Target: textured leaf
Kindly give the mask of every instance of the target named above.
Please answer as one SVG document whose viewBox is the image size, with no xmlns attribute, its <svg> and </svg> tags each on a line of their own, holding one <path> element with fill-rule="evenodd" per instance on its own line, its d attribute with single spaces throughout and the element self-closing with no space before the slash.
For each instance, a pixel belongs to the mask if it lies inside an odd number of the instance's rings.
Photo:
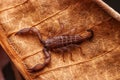
<svg viewBox="0 0 120 80">
<path fill-rule="evenodd" d="M 28 80 L 62 80 L 119 80 L 120 78 L 120 26 L 120 22 L 116 21 L 105 12 L 95 3 L 89 0 L 34 0 L 8 0 L 10 1 L 1 0 L 0 3 L 0 42 L 2 46 L 6 51 L 9 56 L 13 62 L 17 67 L 24 77 Z M 64 52 L 65 56 L 65 62 L 63 61 L 63 57 L 61 53 L 55 53 L 51 52 L 51 57 L 52 59 L 49 65 L 45 67 L 45 69 L 36 73 L 29 73 L 26 68 L 30 68 L 39 63 L 43 63 L 44 59 L 44 56 L 42 51 L 43 47 L 36 36 L 34 35 L 29 35 L 19 36 L 14 34 L 21 29 L 29 27 L 35 27 L 39 30 L 42 35 L 44 40 L 50 37 L 52 37 L 59 32 L 61 28 L 61 24 L 63 24 L 64 28 L 62 29 L 62 33 L 58 34 L 57 36 L 68 33 L 68 35 L 73 35 L 80 34 L 87 30 L 91 28 L 94 32 L 94 36 L 92 40 L 88 41 L 86 41 L 81 44 L 73 50 L 69 50 L 69 52 Z M 74 61 L 71 60 L 70 53 L 72 53 L 72 58 L 73 56 Z M 81 54 L 80 48 L 82 49 L 82 53 Z"/>
</svg>

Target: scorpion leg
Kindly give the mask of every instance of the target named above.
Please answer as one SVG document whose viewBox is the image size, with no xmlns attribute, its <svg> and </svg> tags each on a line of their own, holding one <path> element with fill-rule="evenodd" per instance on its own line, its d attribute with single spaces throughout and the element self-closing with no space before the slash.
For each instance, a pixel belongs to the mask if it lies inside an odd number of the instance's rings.
<svg viewBox="0 0 120 80">
<path fill-rule="evenodd" d="M 59 21 L 61 20 L 58 20 L 58 21 L 60 26 L 60 30 L 58 32 L 55 36 L 60 35 L 58 34 L 63 35 L 67 35 L 71 33 L 74 34 L 76 29 L 77 28 L 74 28 L 64 33 L 65 32 L 63 32 L 65 28 L 63 23 Z"/>
<path fill-rule="evenodd" d="M 65 58 L 65 52 L 70 52 L 70 58 L 73 62 L 75 60 L 73 59 L 71 50 L 68 48 L 71 46 L 65 46 L 67 47 L 63 47 L 61 48 L 62 52 L 63 62 L 65 62 L 64 56 Z"/>
<path fill-rule="evenodd" d="M 74 60 L 72 54 L 72 52 L 70 52 L 70 58 L 73 62 Z"/>
<path fill-rule="evenodd" d="M 51 55 L 50 54 L 46 48 L 44 48 L 43 51 L 45 56 L 45 60 L 43 64 L 38 64 L 36 65 L 32 68 L 28 69 L 29 72 L 36 72 L 41 70 L 45 68 L 45 66 L 49 64 L 51 59 Z"/>
<path fill-rule="evenodd" d="M 82 56 L 86 56 L 85 55 L 83 52 L 81 47 L 79 47 L 80 51 L 80 55 Z"/>
<path fill-rule="evenodd" d="M 58 20 L 60 26 L 60 30 L 57 32 L 55 36 L 57 36 L 63 32 L 64 28 L 64 24 L 59 21 L 61 20 Z"/>
<path fill-rule="evenodd" d="M 64 56 L 65 52 L 67 52 L 68 49 L 65 47 L 61 47 L 63 48 L 59 48 L 53 49 L 53 52 L 57 53 L 61 53 L 62 54 L 62 58 L 63 62 L 65 62 L 65 58 L 64 60 L 65 54 Z"/>
<path fill-rule="evenodd" d="M 32 27 L 30 28 L 25 28 L 17 32 L 15 35 L 27 34 L 28 33 L 33 33 L 38 36 L 38 37 L 40 41 L 40 42 L 44 44 L 44 40 L 43 42 L 41 35 L 39 31 L 36 27 Z"/>
<path fill-rule="evenodd" d="M 80 54 L 81 56 L 85 56 L 85 55 L 82 50 L 82 47 L 81 46 L 76 44 L 76 45 L 73 46 L 77 48 L 80 50 Z"/>
<path fill-rule="evenodd" d="M 65 57 L 64 53 L 62 53 L 63 62 L 65 62 L 64 56 Z"/>
<path fill-rule="evenodd" d="M 66 32 L 61 34 L 62 35 L 68 35 L 72 34 L 72 36 L 75 32 L 76 28 L 74 28 Z"/>
<path fill-rule="evenodd" d="M 65 62 L 65 52 L 69 51 L 68 50 L 67 47 L 64 47 L 60 48 L 60 49 L 62 53 L 63 62 Z"/>
<path fill-rule="evenodd" d="M 69 51 L 67 52 L 70 52 L 70 57 L 71 61 L 74 61 L 73 56 L 71 49 L 74 49 L 75 45 L 73 44 L 71 44 L 67 46 Z"/>
<path fill-rule="evenodd" d="M 50 26 L 46 28 L 47 33 L 46 34 L 45 36 L 49 37 L 47 38 L 52 38 L 53 37 L 53 33 L 54 35 L 56 31 L 53 26 Z"/>
</svg>

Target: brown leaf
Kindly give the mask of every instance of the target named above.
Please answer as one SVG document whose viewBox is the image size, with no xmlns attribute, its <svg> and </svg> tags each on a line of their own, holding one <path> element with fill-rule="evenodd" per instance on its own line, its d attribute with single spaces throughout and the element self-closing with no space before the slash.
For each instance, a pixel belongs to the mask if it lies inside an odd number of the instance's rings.
<svg viewBox="0 0 120 80">
<path fill-rule="evenodd" d="M 95 3 L 91 1 L 85 0 L 21 0 L 8 0 L 10 1 L 1 0 L 0 3 L 0 42 L 2 46 L 6 51 L 8 55 L 17 67 L 24 77 L 28 80 L 40 80 L 38 79 L 45 80 L 119 80 L 120 78 L 120 45 L 119 47 L 120 41 L 120 22 L 117 21 L 112 18 Z M 74 49 L 75 50 L 70 50 L 70 52 L 65 52 L 65 63 L 63 60 L 62 54 L 58 53 L 55 53 L 51 52 L 52 56 L 51 57 L 52 59 L 49 65 L 45 67 L 45 69 L 36 73 L 29 73 L 26 68 L 30 68 L 39 63 L 43 63 L 44 59 L 44 56 L 42 51 L 43 47 L 36 36 L 32 35 L 28 35 L 20 36 L 14 34 L 21 29 L 29 27 L 35 27 L 40 30 L 44 39 L 44 40 L 50 37 L 54 37 L 61 28 L 61 24 L 65 26 L 64 27 L 61 34 L 58 34 L 58 36 L 68 32 L 70 34 L 68 35 L 73 35 L 80 34 L 90 28 L 94 31 L 94 36 L 92 40 L 90 41 L 86 41 L 79 45 L 79 47 Z M 73 61 L 70 58 L 70 53 L 72 53 Z M 82 53 L 81 54 L 80 48 L 82 49 Z"/>
</svg>

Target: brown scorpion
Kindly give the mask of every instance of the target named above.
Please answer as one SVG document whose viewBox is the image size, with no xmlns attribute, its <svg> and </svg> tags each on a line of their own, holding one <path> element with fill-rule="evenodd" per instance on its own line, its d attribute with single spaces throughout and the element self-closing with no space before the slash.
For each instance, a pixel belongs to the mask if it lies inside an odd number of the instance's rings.
<svg viewBox="0 0 120 80">
<path fill-rule="evenodd" d="M 70 35 L 72 36 L 68 35 L 64 35 L 58 36 L 51 38 L 48 39 L 44 41 L 42 38 L 40 33 L 38 29 L 34 27 L 30 27 L 32 28 L 25 28 L 21 30 L 16 33 L 18 36 L 20 34 L 33 33 L 38 36 L 39 40 L 43 45 L 44 49 L 43 47 L 43 52 L 45 56 L 45 60 L 43 64 L 38 64 L 36 65 L 32 68 L 28 69 L 30 73 L 31 72 L 34 72 L 42 70 L 44 68 L 45 68 L 46 65 L 49 64 L 50 60 L 51 62 L 51 53 L 50 55 L 49 51 L 53 51 L 55 49 L 61 48 L 60 49 L 63 47 L 66 47 L 70 45 L 77 45 L 84 41 L 88 39 L 91 39 L 93 36 L 93 31 L 90 29 L 83 33 L 84 34 L 78 35 L 72 35 L 74 36 Z"/>
</svg>

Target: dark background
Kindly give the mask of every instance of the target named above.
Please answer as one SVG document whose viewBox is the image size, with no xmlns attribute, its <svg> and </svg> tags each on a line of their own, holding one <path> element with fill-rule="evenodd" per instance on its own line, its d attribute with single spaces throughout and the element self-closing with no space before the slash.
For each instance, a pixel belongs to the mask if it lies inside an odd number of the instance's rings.
<svg viewBox="0 0 120 80">
<path fill-rule="evenodd" d="M 103 1 L 113 8 L 113 9 L 119 13 L 120 13 L 120 0 L 103 0 Z"/>
</svg>

